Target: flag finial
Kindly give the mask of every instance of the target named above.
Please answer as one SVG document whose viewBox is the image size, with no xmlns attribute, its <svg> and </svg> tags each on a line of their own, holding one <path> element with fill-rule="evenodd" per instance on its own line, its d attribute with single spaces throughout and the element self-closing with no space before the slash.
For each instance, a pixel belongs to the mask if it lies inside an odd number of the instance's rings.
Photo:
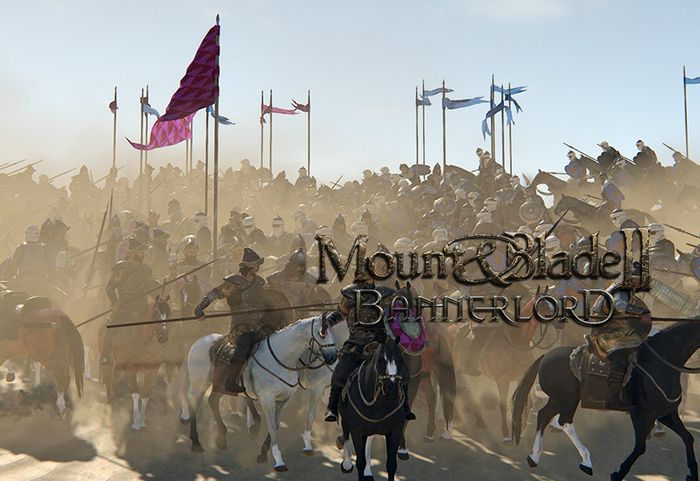
<svg viewBox="0 0 700 481">
<path fill-rule="evenodd" d="M 216 16 L 216 25 L 219 25 L 220 19 L 220 17 L 218 13 Z"/>
</svg>

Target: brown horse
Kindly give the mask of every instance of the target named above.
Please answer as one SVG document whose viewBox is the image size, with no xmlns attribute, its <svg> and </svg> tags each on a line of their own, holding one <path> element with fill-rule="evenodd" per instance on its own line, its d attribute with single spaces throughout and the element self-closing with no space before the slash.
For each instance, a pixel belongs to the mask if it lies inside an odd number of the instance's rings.
<svg viewBox="0 0 700 481">
<path fill-rule="evenodd" d="M 40 308 L 20 315 L 21 319 L 19 326 L 17 339 L 11 340 L 0 340 L 0 364 L 11 358 L 28 359 L 42 364 L 54 378 L 57 392 L 56 406 L 59 414 L 63 415 L 66 408 L 65 396 L 70 384 L 70 369 L 73 369 L 78 396 L 82 397 L 84 365 L 84 348 L 82 338 L 70 318 L 62 310 L 46 307 L 36 306 Z M 42 298 L 29 298 L 34 300 L 41 299 L 49 305 L 49 300 Z M 18 315 L 3 311 L 3 315 Z M 25 308 L 30 307 L 25 304 Z"/>
<path fill-rule="evenodd" d="M 132 423 L 131 428 L 136 431 L 146 427 L 145 418 L 145 411 L 153 387 L 155 383 L 158 370 L 162 362 L 163 346 L 167 341 L 169 333 L 167 322 L 153 324 L 116 328 L 112 344 L 110 363 L 103 371 L 103 381 L 106 389 L 108 402 L 113 402 L 116 397 L 116 388 L 121 375 L 125 376 L 131 393 L 132 401 Z M 167 319 L 170 313 L 169 297 L 163 299 L 157 295 L 150 309 L 150 320 Z M 143 374 L 143 380 L 139 382 L 139 373 Z"/>
<path fill-rule="evenodd" d="M 512 444 L 512 440 L 508 418 L 508 409 L 510 385 L 514 382 L 518 382 L 529 365 L 534 361 L 533 348 L 531 341 L 537 329 L 537 323 L 534 319 L 515 327 L 509 326 L 505 324 L 491 328 L 487 336 L 479 361 L 479 368 L 482 374 L 496 383 L 499 397 L 499 409 L 501 417 L 501 429 L 504 444 Z M 522 314 L 525 318 L 532 313 L 532 307 L 535 301 L 536 297 L 526 303 L 522 309 Z M 468 356 L 459 356 L 464 350 L 454 346 L 458 353 L 458 363 L 464 363 Z M 482 425 L 481 415 L 477 411 L 476 415 L 477 425 Z M 463 340 L 464 329 L 457 338 L 456 344 Z"/>
</svg>

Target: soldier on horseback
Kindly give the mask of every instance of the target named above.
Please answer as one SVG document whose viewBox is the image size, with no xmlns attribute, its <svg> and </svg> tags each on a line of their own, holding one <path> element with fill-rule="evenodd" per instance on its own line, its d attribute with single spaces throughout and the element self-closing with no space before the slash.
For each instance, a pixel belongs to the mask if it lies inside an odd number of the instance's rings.
<svg viewBox="0 0 700 481">
<path fill-rule="evenodd" d="M 357 310 L 356 305 L 358 294 L 363 306 L 377 301 L 383 309 L 394 292 L 391 288 L 376 285 L 371 278 L 356 278 L 355 282 L 341 290 L 342 299 L 337 310 L 326 318 L 330 325 L 337 324 L 345 318 L 350 332 L 350 337 L 344 344 L 338 356 L 338 362 L 334 370 L 331 382 L 331 387 L 325 419 L 326 422 L 336 422 L 338 417 L 338 407 L 343 388 L 353 371 L 359 367 L 377 347 L 379 343 L 383 343 L 387 338 L 386 326 L 383 317 L 377 321 L 377 314 L 374 309 L 361 307 Z M 405 420 L 414 420 L 415 416 L 410 408 L 408 392 L 408 384 L 403 387 L 405 391 L 404 402 Z M 376 293 L 366 292 L 371 290 L 379 293 L 380 299 L 376 299 Z"/>
<path fill-rule="evenodd" d="M 43 293 L 48 290 L 48 280 L 54 265 L 54 261 L 51 257 L 48 249 L 46 245 L 40 241 L 40 231 L 36 225 L 28 225 L 25 230 L 25 242 L 18 246 L 11 258 L 7 275 L 13 279 L 13 287 L 18 290 Z"/>
<path fill-rule="evenodd" d="M 650 311 L 641 299 L 637 295 L 637 290 L 640 286 L 641 276 L 641 265 L 635 261 L 630 280 L 632 286 L 625 286 L 619 282 L 612 284 L 607 290 L 614 300 L 613 313 L 609 321 L 601 326 L 593 328 L 590 336 L 586 336 L 586 340 L 591 350 L 600 358 L 610 362 L 610 373 L 608 379 L 608 393 L 606 403 L 606 409 L 625 410 L 630 408 L 629 401 L 624 398 L 622 389 L 630 355 L 641 345 L 650 333 L 652 324 Z M 594 305 L 593 310 L 600 315 L 606 315 L 603 299 L 599 298 L 598 302 Z"/>
<path fill-rule="evenodd" d="M 128 241 L 128 251 L 126 259 L 117 262 L 112 268 L 112 274 L 105 287 L 105 292 L 112 305 L 111 323 L 120 323 L 144 319 L 148 306 L 147 298 L 143 293 L 158 286 L 158 282 L 153 277 L 151 270 L 144 262 L 145 245 L 141 243 L 132 236 Z M 107 329 L 104 336 L 102 353 L 100 364 L 105 365 L 109 363 L 115 331 L 111 329 Z"/>
<path fill-rule="evenodd" d="M 213 390 L 220 393 L 237 395 L 246 389 L 237 381 L 255 345 L 276 330 L 264 322 L 262 312 L 236 316 L 232 318 L 229 335 L 224 338 L 224 343 L 218 346 L 213 377 Z M 239 273 L 226 276 L 223 283 L 213 289 L 206 295 L 195 309 L 195 315 L 202 321 L 205 317 L 205 309 L 213 302 L 220 299 L 226 299 L 230 308 L 243 310 L 255 308 L 262 297 L 265 280 L 257 274 L 264 261 L 256 252 L 249 248 L 245 248 L 239 267 Z"/>
<path fill-rule="evenodd" d="M 307 258 L 304 248 L 299 248 L 291 254 L 285 267 L 281 270 L 274 273 L 267 278 L 267 284 L 281 291 L 288 296 L 293 305 L 302 305 L 307 303 L 308 299 L 308 295 L 316 286 L 316 279 L 311 274 L 307 272 Z"/>
</svg>

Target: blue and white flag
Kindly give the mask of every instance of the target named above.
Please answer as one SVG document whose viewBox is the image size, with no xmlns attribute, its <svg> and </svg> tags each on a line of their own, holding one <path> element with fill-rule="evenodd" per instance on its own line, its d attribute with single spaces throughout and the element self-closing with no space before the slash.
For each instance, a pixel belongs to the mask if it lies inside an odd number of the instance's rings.
<svg viewBox="0 0 700 481">
<path fill-rule="evenodd" d="M 492 136 L 488 123 L 488 119 L 489 119 L 502 110 L 505 112 L 506 118 L 509 125 L 512 123 L 512 116 L 511 109 L 507 106 L 504 105 L 503 101 L 488 111 L 482 123 L 482 134 L 485 140 L 486 135 Z"/>
<path fill-rule="evenodd" d="M 416 105 L 417 107 L 424 106 L 431 106 L 432 104 L 428 97 L 424 97 L 426 98 L 417 97 L 416 100 Z"/>
<path fill-rule="evenodd" d="M 443 98 L 443 107 L 450 110 L 458 109 L 467 107 L 475 105 L 482 103 L 487 103 L 490 101 L 483 100 L 483 96 L 475 97 L 476 98 L 464 99 L 452 100 L 448 98 Z"/>
<path fill-rule="evenodd" d="M 219 115 L 218 118 L 218 122 L 223 125 L 234 125 L 236 124 L 226 117 Z M 216 118 L 213 107 L 212 106 L 208 106 L 206 110 L 210 114 L 212 118 L 216 119 Z"/>
<path fill-rule="evenodd" d="M 684 81 L 686 85 L 689 84 L 700 84 L 700 77 L 691 78 L 685 77 L 684 76 Z"/>
<path fill-rule="evenodd" d="M 513 95 L 521 93 L 525 91 L 526 91 L 527 86 L 522 86 L 507 88 L 503 88 L 493 84 L 492 89 L 495 92 L 502 93 L 505 95 Z"/>
<path fill-rule="evenodd" d="M 453 92 L 453 90 L 448 88 L 443 87 L 439 87 L 439 88 L 431 90 L 423 90 L 423 98 L 429 97 L 435 95 L 443 93 L 449 93 Z"/>
<path fill-rule="evenodd" d="M 156 116 L 157 118 L 161 118 L 159 112 L 148 104 L 144 103 L 143 107 L 143 111 L 144 113 Z"/>
</svg>

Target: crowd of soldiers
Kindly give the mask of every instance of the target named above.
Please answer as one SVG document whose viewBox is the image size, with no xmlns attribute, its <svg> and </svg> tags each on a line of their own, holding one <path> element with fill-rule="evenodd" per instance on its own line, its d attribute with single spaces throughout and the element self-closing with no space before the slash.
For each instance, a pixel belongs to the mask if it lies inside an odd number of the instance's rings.
<svg viewBox="0 0 700 481">
<path fill-rule="evenodd" d="M 78 317 L 90 315 L 97 305 L 114 306 L 111 323 L 142 317 L 148 299 L 137 295 L 200 266 L 196 274 L 172 285 L 174 302 L 194 308 L 204 295 L 209 302 L 228 296 L 220 291 L 210 294 L 224 279 L 255 265 L 254 282 L 258 286 L 237 299 L 235 308 L 256 308 L 256 289 L 267 283 L 286 294 L 293 305 L 304 305 L 317 291 L 316 234 L 330 235 L 341 254 L 347 255 L 357 235 L 369 235 L 369 246 L 400 254 L 415 250 L 440 250 L 451 239 L 474 233 L 524 232 L 544 236 L 547 252 L 581 249 L 588 234 L 598 231 L 607 248 L 620 248 L 619 228 L 649 225 L 655 288 L 642 295 L 645 306 L 657 315 L 687 316 L 696 289 L 700 243 L 690 220 L 700 204 L 700 166 L 676 151 L 671 166 L 663 166 L 652 149 L 639 140 L 635 157 L 628 159 L 606 142 L 600 142 L 601 152 L 596 158 L 572 149 L 568 152 L 564 175 L 541 171 L 532 178 L 508 173 L 488 151 L 478 148 L 473 163 L 479 167 L 474 172 L 457 166 L 400 165 L 397 172 L 386 166 L 377 171 L 364 170 L 360 180 L 337 180 L 322 185 L 301 166 L 293 184 L 283 170 L 274 176 L 244 159 L 237 170 L 230 168 L 219 175 L 219 204 L 228 215 L 217 233 L 212 231 L 212 192 L 205 193 L 206 167 L 200 162 L 189 173 L 169 164 L 156 170 L 148 165 L 133 182 L 113 167 L 107 176 L 95 182 L 88 168 L 82 167 L 65 188 L 56 187 L 44 174 L 35 182 L 32 167 L 11 175 L 0 172 L 0 195 L 6 208 L 0 212 L 0 222 L 6 227 L 2 276 L 5 290 L 46 296 Z M 471 290 L 450 280 L 416 281 L 411 283 L 418 294 L 430 296 Z M 560 293 L 573 294 L 579 286 L 574 278 L 551 287 Z M 341 299 L 341 285 L 326 285 L 328 299 Z M 179 295 L 194 279 L 199 299 Z M 244 291 L 251 286 L 237 278 L 231 282 Z M 24 227 L 24 242 L 17 239 L 19 226 Z M 119 303 L 119 299 L 138 298 L 137 302 Z"/>
</svg>

